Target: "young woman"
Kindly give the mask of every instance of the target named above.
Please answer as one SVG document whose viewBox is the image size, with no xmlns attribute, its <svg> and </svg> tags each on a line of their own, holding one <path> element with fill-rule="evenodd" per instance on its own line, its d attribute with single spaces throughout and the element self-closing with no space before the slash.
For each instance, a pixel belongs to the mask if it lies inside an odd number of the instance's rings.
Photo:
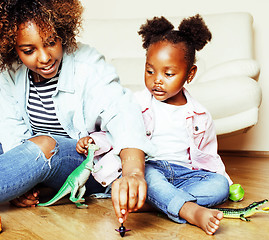
<svg viewBox="0 0 269 240">
<path fill-rule="evenodd" d="M 79 31 L 81 23 L 82 6 L 78 0 L 26 0 L 22 1 L 1 1 L 0 6 L 0 37 L 1 41 L 0 52 L 0 140 L 4 153 L 0 155 L 0 202 L 10 201 L 21 208 L 38 204 L 38 191 L 32 190 L 37 184 L 43 183 L 58 190 L 69 175 L 85 158 L 85 154 L 79 154 L 76 150 L 77 140 L 94 132 L 101 130 L 107 133 L 108 140 L 112 143 L 114 154 L 119 155 L 122 161 L 122 177 L 114 182 L 112 188 L 112 199 L 116 214 L 120 222 L 125 221 L 127 211 L 138 209 L 143 205 L 146 197 L 146 183 L 144 177 L 144 152 L 150 151 L 150 145 L 147 141 L 144 131 L 143 121 L 137 105 L 132 102 L 131 94 L 120 85 L 118 78 L 113 67 L 105 63 L 103 56 L 93 48 L 76 42 L 76 35 Z M 91 177 L 86 184 L 88 193 L 102 192 L 106 189 Z"/>
</svg>

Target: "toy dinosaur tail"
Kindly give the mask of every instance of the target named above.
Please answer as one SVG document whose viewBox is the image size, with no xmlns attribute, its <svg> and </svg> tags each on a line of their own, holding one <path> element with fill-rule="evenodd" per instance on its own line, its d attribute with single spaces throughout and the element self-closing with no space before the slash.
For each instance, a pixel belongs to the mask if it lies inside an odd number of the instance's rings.
<svg viewBox="0 0 269 240">
<path fill-rule="evenodd" d="M 63 185 L 57 193 L 52 199 L 45 203 L 40 203 L 36 205 L 39 206 L 48 206 L 53 204 L 57 201 L 64 197 L 65 196 L 69 193 L 71 192 L 69 191 L 68 190 L 69 186 L 67 185 Z"/>
</svg>

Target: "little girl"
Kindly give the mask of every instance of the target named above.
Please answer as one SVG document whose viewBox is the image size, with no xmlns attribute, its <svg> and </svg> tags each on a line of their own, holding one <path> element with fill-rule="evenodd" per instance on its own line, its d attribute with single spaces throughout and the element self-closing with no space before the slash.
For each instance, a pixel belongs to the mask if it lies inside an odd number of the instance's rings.
<svg viewBox="0 0 269 240">
<path fill-rule="evenodd" d="M 137 100 L 141 105 L 148 136 L 156 147 L 156 154 L 147 157 L 145 176 L 148 186 L 148 202 L 166 214 L 171 219 L 179 223 L 185 223 L 186 221 L 203 229 L 207 234 L 212 235 L 218 228 L 224 213 L 219 211 L 206 208 L 222 203 L 228 198 L 230 178 L 225 172 L 225 168 L 217 151 L 217 141 L 212 119 L 209 112 L 195 100 L 191 96 L 184 87 L 185 82 L 190 83 L 194 77 L 198 67 L 194 65 L 195 59 L 195 52 L 202 49 L 211 39 L 211 34 L 200 15 L 196 15 L 182 21 L 177 31 L 165 17 L 154 18 L 141 26 L 139 33 L 143 39 L 143 46 L 146 50 L 145 80 L 146 90 L 136 93 Z"/>
</svg>

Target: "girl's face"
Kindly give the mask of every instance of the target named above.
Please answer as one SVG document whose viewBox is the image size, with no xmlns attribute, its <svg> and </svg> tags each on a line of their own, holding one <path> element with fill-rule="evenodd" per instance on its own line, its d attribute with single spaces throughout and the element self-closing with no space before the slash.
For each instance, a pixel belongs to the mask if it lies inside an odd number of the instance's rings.
<svg viewBox="0 0 269 240">
<path fill-rule="evenodd" d="M 20 59 L 25 65 L 28 68 L 42 77 L 46 79 L 52 78 L 57 74 L 63 55 L 63 50 L 61 40 L 53 35 L 43 33 L 34 22 L 31 21 L 20 25 L 17 33 L 17 37 L 16 50 Z"/>
<path fill-rule="evenodd" d="M 186 99 L 184 95 L 182 90 L 183 86 L 186 81 L 190 82 L 193 78 L 196 72 L 197 68 L 194 64 L 189 71 L 186 60 L 184 58 L 185 54 L 184 47 L 184 43 L 173 44 L 169 42 L 165 41 L 160 42 L 154 43 L 149 46 L 147 53 L 145 71 L 145 84 L 148 89 L 157 100 L 166 102 L 166 103 L 174 105 L 183 105 L 186 103 Z"/>
</svg>

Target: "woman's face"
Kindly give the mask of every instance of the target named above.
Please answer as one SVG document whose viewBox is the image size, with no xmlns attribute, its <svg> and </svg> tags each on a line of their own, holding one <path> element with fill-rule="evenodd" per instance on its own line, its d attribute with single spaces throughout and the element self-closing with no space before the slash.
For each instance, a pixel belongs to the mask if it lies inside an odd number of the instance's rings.
<svg viewBox="0 0 269 240">
<path fill-rule="evenodd" d="M 39 28 L 33 21 L 29 21 L 20 25 L 17 34 L 17 38 L 16 47 L 15 47 L 19 57 L 25 66 L 34 72 L 46 79 L 52 78 L 57 74 L 63 55 L 63 51 L 62 44 L 61 40 L 54 35 L 49 33 L 43 33 Z"/>
</svg>

